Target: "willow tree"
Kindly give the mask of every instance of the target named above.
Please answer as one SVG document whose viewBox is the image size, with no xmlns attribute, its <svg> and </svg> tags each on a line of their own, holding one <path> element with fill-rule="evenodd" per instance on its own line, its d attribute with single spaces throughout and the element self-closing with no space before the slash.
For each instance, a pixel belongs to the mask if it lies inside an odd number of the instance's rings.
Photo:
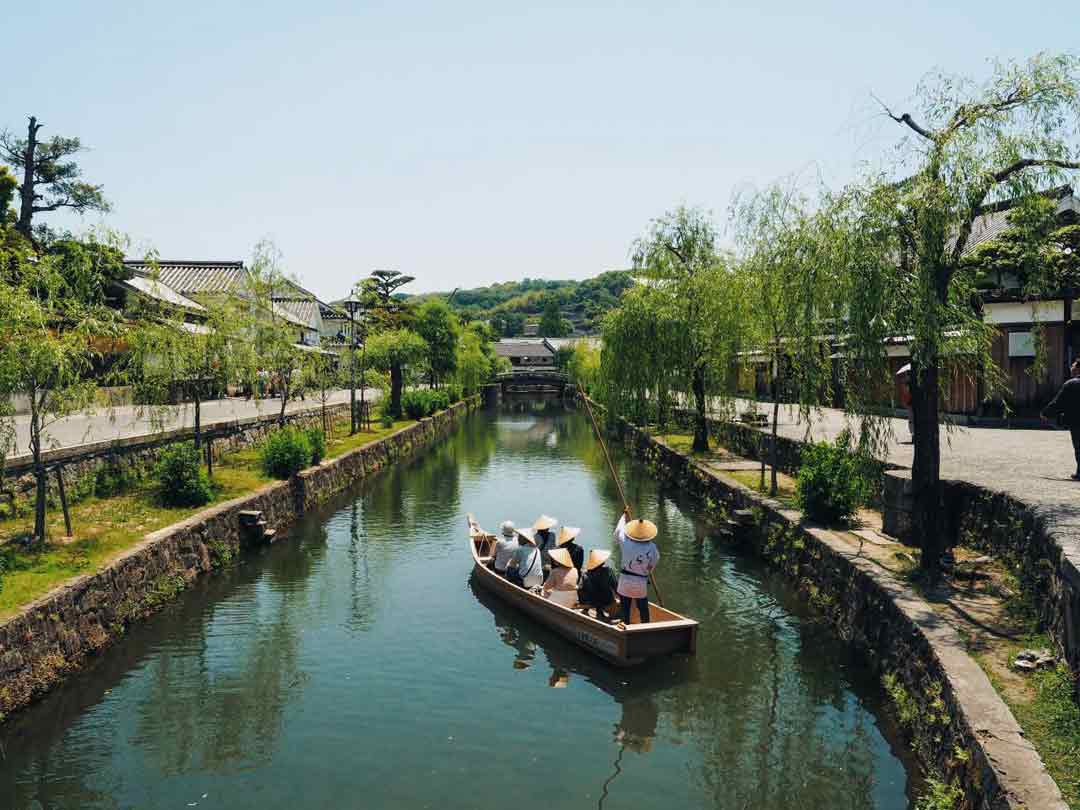
<svg viewBox="0 0 1080 810">
<path fill-rule="evenodd" d="M 736 201 L 733 212 L 741 253 L 739 270 L 743 278 L 749 342 L 768 358 L 772 404 L 769 462 L 771 469 L 770 493 L 777 493 L 778 425 L 781 400 L 795 403 L 808 434 L 814 409 L 830 398 L 831 372 L 829 330 L 834 322 L 835 292 L 834 266 L 829 262 L 824 218 L 811 211 L 809 202 L 789 180 Z M 765 484 L 766 455 L 761 456 L 761 487 Z"/>
<path fill-rule="evenodd" d="M 29 407 L 29 449 L 32 456 L 35 481 L 34 542 L 44 543 L 46 538 L 46 511 L 47 471 L 43 456 L 50 442 L 49 429 L 56 421 L 72 414 L 89 410 L 95 401 L 97 386 L 94 374 L 105 351 L 110 350 L 123 327 L 116 312 L 99 303 L 88 303 L 65 293 L 69 289 L 60 271 L 61 264 L 56 255 L 14 253 L 7 258 L 15 266 L 9 278 L 0 281 L 0 322 L 3 326 L 0 354 L 0 398 L 25 397 Z"/>
<path fill-rule="evenodd" d="M 406 374 L 424 362 L 429 347 L 417 333 L 405 328 L 394 329 L 394 330 L 378 332 L 370 337 L 366 345 L 368 361 L 372 367 L 389 374 L 390 380 L 390 413 L 396 418 L 402 414 L 401 397 Z"/>
<path fill-rule="evenodd" d="M 302 382 L 304 351 L 296 345 L 302 341 L 302 329 L 286 317 L 286 311 L 276 299 L 295 289 L 295 283 L 285 274 L 280 252 L 273 243 L 263 239 L 256 245 L 247 280 L 249 294 L 251 298 L 253 348 L 259 365 L 270 372 L 280 401 L 278 420 L 280 426 L 284 426 L 288 401 Z"/>
<path fill-rule="evenodd" d="M 669 353 L 672 370 L 695 410 L 693 450 L 708 450 L 707 408 L 709 394 L 727 394 L 728 375 L 741 332 L 741 296 L 737 290 L 738 277 L 729 257 L 721 255 L 717 248 L 717 230 L 710 217 L 702 210 L 682 206 L 652 222 L 645 235 L 634 244 L 632 265 L 647 289 L 643 296 L 646 305 L 656 307 L 658 323 L 665 323 L 674 334 L 668 334 L 669 344 L 662 350 Z M 641 347 L 647 353 L 651 347 Z"/>
<path fill-rule="evenodd" d="M 962 261 L 974 225 L 991 204 L 1008 199 L 1015 209 L 1036 203 L 1040 192 L 1061 181 L 1066 171 L 1080 168 L 1072 129 L 1080 112 L 1080 63 L 1075 57 L 1040 54 L 1024 63 L 997 63 L 990 78 L 981 84 L 934 74 L 920 85 L 918 112 L 886 113 L 906 133 L 898 149 L 899 165 L 891 172 L 874 176 L 846 192 L 848 237 L 836 246 L 848 276 L 849 330 L 847 354 L 861 361 L 851 364 L 850 407 L 867 413 L 865 394 L 881 383 L 885 337 L 907 337 L 912 365 L 911 386 L 914 424 L 913 527 L 922 545 L 921 567 L 930 578 L 937 578 L 945 545 L 940 469 L 940 415 L 946 403 L 940 378 L 946 373 L 976 375 L 994 371 L 991 347 L 995 329 L 982 321 L 976 305 L 974 278 Z"/>
</svg>

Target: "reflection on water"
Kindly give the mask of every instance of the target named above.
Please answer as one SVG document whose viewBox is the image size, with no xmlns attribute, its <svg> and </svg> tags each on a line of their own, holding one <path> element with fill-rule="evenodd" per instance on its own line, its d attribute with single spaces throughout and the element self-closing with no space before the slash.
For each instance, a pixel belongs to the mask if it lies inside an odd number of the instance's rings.
<svg viewBox="0 0 1080 810">
<path fill-rule="evenodd" d="M 480 415 L 423 458 L 391 468 L 302 522 L 281 543 L 246 557 L 233 571 L 208 579 L 126 638 L 82 675 L 0 731 L 0 806 L 46 808 L 505 807 L 569 807 L 872 808 L 906 808 L 907 774 L 879 720 L 879 692 L 862 667 L 803 613 L 785 582 L 716 542 L 678 491 L 659 484 L 615 451 L 630 500 L 660 526 L 663 558 L 658 573 L 667 603 L 701 621 L 697 656 L 666 659 L 633 671 L 614 670 L 471 584 L 464 515 L 471 510 L 488 528 L 507 518 L 526 524 L 545 511 L 582 528 L 581 545 L 610 547 L 620 502 L 586 418 L 554 403 L 517 403 L 494 416 Z"/>
</svg>

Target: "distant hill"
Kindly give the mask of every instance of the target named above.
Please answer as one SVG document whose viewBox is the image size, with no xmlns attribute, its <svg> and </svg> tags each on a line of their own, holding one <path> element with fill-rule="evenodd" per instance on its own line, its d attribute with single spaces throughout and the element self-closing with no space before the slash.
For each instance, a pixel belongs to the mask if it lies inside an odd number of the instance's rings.
<svg viewBox="0 0 1080 810">
<path fill-rule="evenodd" d="M 529 279 L 513 282 L 505 282 L 478 288 L 456 290 L 450 306 L 465 318 L 473 320 L 489 320 L 499 334 L 506 336 L 520 335 L 526 331 L 526 325 L 538 322 L 547 302 L 554 298 L 564 319 L 568 320 L 574 334 L 594 334 L 599 328 L 599 322 L 605 313 L 616 306 L 623 291 L 633 284 L 629 271 L 610 271 L 582 281 Z M 418 301 L 434 297 L 448 298 L 450 292 L 417 295 L 412 299 Z"/>
</svg>

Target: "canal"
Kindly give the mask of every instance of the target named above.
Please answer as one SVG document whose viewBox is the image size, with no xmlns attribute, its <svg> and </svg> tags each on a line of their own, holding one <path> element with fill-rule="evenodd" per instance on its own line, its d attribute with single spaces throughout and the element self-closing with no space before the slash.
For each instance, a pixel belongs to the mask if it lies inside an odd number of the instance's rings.
<svg viewBox="0 0 1080 810">
<path fill-rule="evenodd" d="M 543 511 L 582 529 L 581 545 L 608 547 L 621 504 L 585 417 L 553 403 L 512 406 L 472 417 L 456 434 L 421 457 L 389 469 L 295 526 L 283 543 L 246 556 L 234 569 L 199 582 L 176 603 L 130 633 L 81 675 L 0 729 L 0 808 L 566 808 L 907 809 L 914 777 L 883 710 L 883 697 L 871 674 L 805 612 L 784 580 L 713 539 L 692 504 L 613 449 L 632 504 L 659 524 L 662 560 L 657 577 L 668 605 L 701 621 L 697 655 L 623 672 L 608 667 L 472 586 L 465 536 L 467 511 L 492 530 L 505 518 L 528 524 Z"/>
</svg>

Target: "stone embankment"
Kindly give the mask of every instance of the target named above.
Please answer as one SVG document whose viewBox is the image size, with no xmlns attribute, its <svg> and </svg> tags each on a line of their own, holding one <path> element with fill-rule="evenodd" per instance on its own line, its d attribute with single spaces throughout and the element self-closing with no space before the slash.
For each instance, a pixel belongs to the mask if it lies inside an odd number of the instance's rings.
<svg viewBox="0 0 1080 810">
<path fill-rule="evenodd" d="M 735 536 L 793 579 L 840 636 L 863 654 L 884 679 L 894 700 L 901 704 L 915 752 L 927 772 L 962 787 L 965 807 L 975 810 L 1065 810 L 1066 805 L 1038 755 L 978 664 L 968 655 L 959 634 L 909 586 L 865 555 L 842 534 L 805 522 L 800 512 L 756 493 L 723 474 L 685 456 L 641 430 L 621 422 L 622 435 L 628 447 L 659 474 L 674 481 L 683 490 L 733 515 L 737 509 L 753 517 Z M 786 439 L 781 466 L 797 470 L 797 443 Z M 724 446 L 744 452 L 759 439 L 745 434 L 742 447 L 735 440 Z"/>
<path fill-rule="evenodd" d="M 68 499 L 73 502 L 94 491 L 95 479 L 102 473 L 110 473 L 114 477 L 139 476 L 152 468 L 165 447 L 176 442 L 193 440 L 194 431 L 189 426 L 150 434 L 85 444 L 49 451 L 42 455 L 46 468 L 62 470 Z M 276 413 L 216 423 L 205 428 L 201 434 L 211 447 L 215 459 L 224 454 L 255 445 L 280 424 Z M 19 513 L 32 510 L 35 485 L 32 460 L 26 456 L 4 462 L 2 493 L 6 500 L 5 508 Z M 303 427 L 321 425 L 322 411 L 316 408 L 286 413 L 285 424 Z M 326 406 L 327 418 L 335 422 L 349 415 L 349 403 L 338 403 Z M 55 474 L 49 474 L 47 495 L 52 503 L 57 502 L 57 484 Z"/>
<path fill-rule="evenodd" d="M 101 571 L 72 580 L 29 605 L 0 625 L 0 718 L 34 701 L 124 633 L 126 625 L 150 615 L 185 589 L 197 577 L 229 563 L 241 550 L 245 539 L 240 524 L 241 511 L 260 510 L 270 525 L 280 530 L 294 523 L 301 515 L 373 473 L 450 433 L 461 419 L 478 407 L 480 397 L 473 397 L 391 435 L 301 472 L 293 479 L 266 485 L 253 493 L 209 508 L 175 525 L 153 532 Z"/>
</svg>

